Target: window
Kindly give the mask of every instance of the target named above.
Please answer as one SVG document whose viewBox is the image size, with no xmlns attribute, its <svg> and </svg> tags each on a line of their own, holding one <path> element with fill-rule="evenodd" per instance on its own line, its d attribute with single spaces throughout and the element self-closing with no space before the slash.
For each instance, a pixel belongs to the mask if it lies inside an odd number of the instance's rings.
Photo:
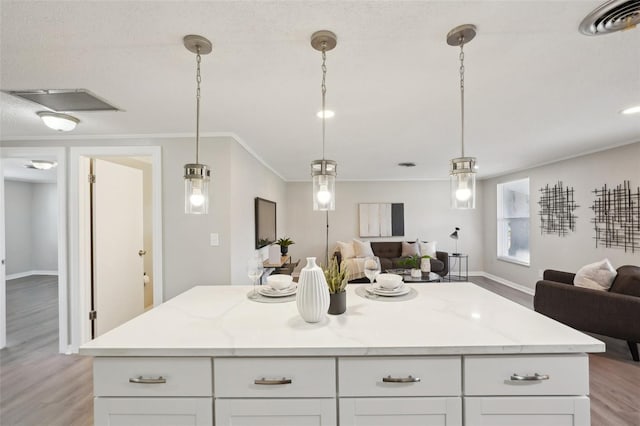
<svg viewBox="0 0 640 426">
<path fill-rule="evenodd" d="M 529 265 L 530 259 L 529 239 L 530 217 L 529 194 L 529 178 L 497 184 L 497 255 L 499 259 L 526 265 Z"/>
</svg>

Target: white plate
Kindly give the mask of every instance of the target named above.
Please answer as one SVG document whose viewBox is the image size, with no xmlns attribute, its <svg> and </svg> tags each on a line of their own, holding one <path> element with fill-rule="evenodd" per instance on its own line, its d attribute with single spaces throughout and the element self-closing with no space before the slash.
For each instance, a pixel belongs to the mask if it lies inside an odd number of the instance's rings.
<svg viewBox="0 0 640 426">
<path fill-rule="evenodd" d="M 268 285 L 263 285 L 258 288 L 258 293 L 264 296 L 269 297 L 284 297 L 292 295 L 296 293 L 297 289 L 297 284 L 292 282 L 292 285 L 286 288 L 281 290 L 277 290 Z"/>
<path fill-rule="evenodd" d="M 407 286 L 404 285 L 392 290 L 383 289 L 378 287 L 372 287 L 374 288 L 368 287 L 367 290 L 369 292 L 381 296 L 385 296 L 389 297 L 400 296 L 408 294 L 411 289 Z"/>
</svg>

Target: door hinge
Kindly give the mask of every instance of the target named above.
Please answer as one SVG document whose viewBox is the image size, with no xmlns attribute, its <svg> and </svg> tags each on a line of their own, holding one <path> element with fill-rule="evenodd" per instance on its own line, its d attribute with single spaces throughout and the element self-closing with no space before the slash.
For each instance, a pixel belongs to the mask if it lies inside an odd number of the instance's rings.
<svg viewBox="0 0 640 426">
<path fill-rule="evenodd" d="M 89 319 L 91 320 L 95 320 L 97 317 L 97 312 L 94 310 L 93 310 L 89 312 Z"/>
<path fill-rule="evenodd" d="M 89 174 L 88 176 L 88 180 L 90 184 L 94 184 L 96 181 L 96 175 L 94 174 Z"/>
</svg>

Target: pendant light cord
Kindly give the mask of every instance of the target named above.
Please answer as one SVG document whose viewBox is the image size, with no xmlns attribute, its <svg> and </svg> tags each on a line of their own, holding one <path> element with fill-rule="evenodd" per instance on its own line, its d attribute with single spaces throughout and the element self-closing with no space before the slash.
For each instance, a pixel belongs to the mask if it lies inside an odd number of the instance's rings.
<svg viewBox="0 0 640 426">
<path fill-rule="evenodd" d="M 196 164 L 199 164 L 199 132 L 200 112 L 200 108 L 201 88 L 200 90 L 201 78 L 200 65 L 201 63 L 200 46 L 197 46 L 197 53 L 196 57 L 197 67 L 196 80 L 197 84 L 196 99 Z"/>
<path fill-rule="evenodd" d="M 326 74 L 327 70 L 326 65 L 326 51 L 327 43 L 323 41 L 322 46 L 322 67 L 321 65 L 322 73 L 322 82 L 321 86 L 322 98 L 322 159 L 325 160 L 325 138 L 326 130 L 325 132 L 326 110 L 325 106 L 326 90 Z"/>
<path fill-rule="evenodd" d="M 461 139 L 462 157 L 465 157 L 464 150 L 464 118 L 465 114 L 464 101 L 464 53 L 463 49 L 464 45 L 464 36 L 460 35 L 460 52 L 459 56 L 460 62 L 460 66 L 459 70 L 460 76 L 460 85 L 461 107 Z"/>
</svg>

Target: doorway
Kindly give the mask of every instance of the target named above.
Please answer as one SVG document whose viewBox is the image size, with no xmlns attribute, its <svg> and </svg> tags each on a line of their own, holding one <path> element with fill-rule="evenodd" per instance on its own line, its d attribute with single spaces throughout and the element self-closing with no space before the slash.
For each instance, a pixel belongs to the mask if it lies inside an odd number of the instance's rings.
<svg viewBox="0 0 640 426">
<path fill-rule="evenodd" d="M 48 306 L 55 305 L 48 311 L 58 311 L 48 322 L 51 333 L 36 338 L 47 339 L 58 352 L 68 353 L 68 307 L 67 298 L 68 294 L 66 244 L 66 174 L 64 148 L 34 147 L 30 148 L 3 148 L 0 161 L 0 195 L 3 201 L 0 210 L 0 256 L 2 263 L 0 270 L 0 347 L 11 345 L 12 341 L 7 341 L 7 312 L 6 308 L 7 294 L 6 279 L 12 280 L 12 285 L 23 286 L 27 293 L 32 289 L 46 298 L 40 301 Z M 36 169 L 32 160 L 47 160 L 57 165 L 48 170 Z M 31 303 L 36 301 L 28 296 L 19 300 Z"/>
<path fill-rule="evenodd" d="M 72 312 L 72 336 L 75 351 L 83 343 L 150 307 L 162 303 L 162 264 L 161 191 L 161 147 L 124 147 L 87 147 L 70 149 L 70 232 L 71 264 L 76 266 L 71 273 L 71 299 L 75 308 Z M 91 213 L 92 201 L 96 201 L 96 194 L 91 195 L 92 187 L 89 178 L 92 163 L 99 173 L 99 167 L 127 172 L 146 169 L 148 174 L 146 193 L 147 218 L 146 223 L 149 238 L 135 249 L 135 258 L 140 262 L 139 276 L 136 261 L 132 262 L 131 283 L 126 289 L 134 291 L 140 290 L 135 297 L 141 296 L 144 287 L 146 296 L 146 304 L 135 302 L 136 311 L 125 309 L 117 299 L 122 293 L 117 290 L 109 296 L 101 295 L 100 290 L 111 289 L 112 286 L 100 287 L 100 280 L 96 279 L 100 260 L 108 260 L 104 255 L 105 247 L 111 246 L 116 253 L 123 243 L 112 238 L 108 231 L 102 248 L 95 246 L 100 243 L 91 235 L 97 229 L 92 222 L 97 212 Z M 129 218 L 129 202 L 122 200 L 117 189 L 127 187 L 131 177 L 107 177 L 106 181 L 115 179 L 115 192 L 106 200 L 102 200 L 102 206 L 118 206 L 125 214 L 119 217 Z M 101 316 L 104 324 L 106 318 L 105 304 L 100 308 L 101 301 L 107 303 L 106 308 L 117 317 L 106 329 L 99 326 L 94 329 L 93 324 L 100 324 Z M 113 215 L 108 213 L 102 215 L 101 224 Z M 113 277 L 106 281 L 112 283 L 122 280 Z M 90 314 L 97 320 L 91 321 Z M 95 180 L 102 179 L 97 174 Z"/>
</svg>

